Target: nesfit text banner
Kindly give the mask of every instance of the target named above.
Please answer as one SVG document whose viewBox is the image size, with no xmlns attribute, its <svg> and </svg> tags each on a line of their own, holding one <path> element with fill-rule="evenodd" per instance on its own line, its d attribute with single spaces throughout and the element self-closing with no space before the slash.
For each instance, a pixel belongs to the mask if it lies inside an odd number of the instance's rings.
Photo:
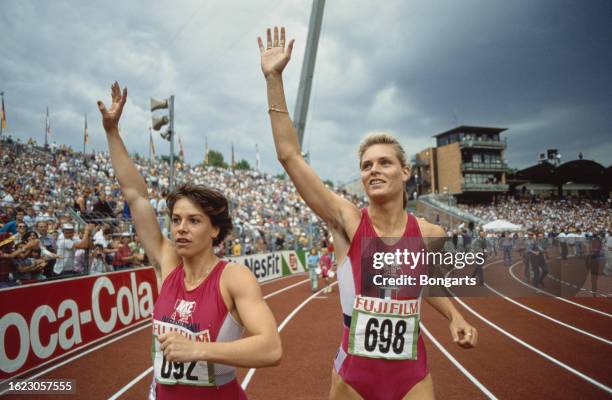
<svg viewBox="0 0 612 400">
<path fill-rule="evenodd" d="M 229 257 L 228 261 L 233 262 L 247 266 L 253 273 L 258 281 L 262 282 L 299 272 L 307 271 L 304 264 L 304 251 L 282 251 L 270 253 L 265 253 L 233 257 Z"/>
</svg>

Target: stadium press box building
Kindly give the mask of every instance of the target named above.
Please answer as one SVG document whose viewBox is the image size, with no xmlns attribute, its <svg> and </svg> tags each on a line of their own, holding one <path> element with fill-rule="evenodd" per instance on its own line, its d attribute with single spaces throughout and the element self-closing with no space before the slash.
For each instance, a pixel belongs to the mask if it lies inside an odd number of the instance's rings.
<svg viewBox="0 0 612 400">
<path fill-rule="evenodd" d="M 441 194 L 448 193 L 457 196 L 463 200 L 481 200 L 490 199 L 496 194 L 508 191 L 508 185 L 506 181 L 506 171 L 508 167 L 504 159 L 505 141 L 501 141 L 500 134 L 505 128 L 469 126 L 459 126 L 448 131 L 433 136 L 436 140 L 436 147 L 430 147 L 416 154 L 412 161 L 413 173 L 413 187 L 419 194 L 436 193 Z"/>
</svg>

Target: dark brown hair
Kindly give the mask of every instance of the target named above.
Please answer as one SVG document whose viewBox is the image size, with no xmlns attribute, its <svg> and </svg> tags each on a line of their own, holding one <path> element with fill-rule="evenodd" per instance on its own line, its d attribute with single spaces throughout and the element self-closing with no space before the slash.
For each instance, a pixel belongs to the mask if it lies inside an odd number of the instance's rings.
<svg viewBox="0 0 612 400">
<path fill-rule="evenodd" d="M 213 241 L 213 245 L 217 245 L 223 241 L 227 235 L 233 228 L 232 220 L 229 214 L 228 202 L 225 196 L 220 192 L 214 189 L 201 185 L 195 185 L 187 183 L 179 186 L 169 193 L 167 200 L 170 216 L 172 216 L 174 207 L 177 201 L 182 198 L 188 199 L 200 208 L 211 220 L 211 224 L 219 229 L 219 233 Z"/>
</svg>

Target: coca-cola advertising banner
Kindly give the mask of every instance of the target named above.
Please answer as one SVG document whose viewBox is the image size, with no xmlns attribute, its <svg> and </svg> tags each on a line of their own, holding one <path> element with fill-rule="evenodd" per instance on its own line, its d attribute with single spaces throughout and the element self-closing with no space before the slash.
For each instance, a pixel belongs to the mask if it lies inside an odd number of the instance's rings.
<svg viewBox="0 0 612 400">
<path fill-rule="evenodd" d="M 158 294 L 156 276 L 153 268 L 140 268 L 132 270 L 60 280 L 0 290 L 0 380 L 13 377 L 87 345 L 128 327 L 148 319 L 152 316 L 154 304 Z"/>
</svg>

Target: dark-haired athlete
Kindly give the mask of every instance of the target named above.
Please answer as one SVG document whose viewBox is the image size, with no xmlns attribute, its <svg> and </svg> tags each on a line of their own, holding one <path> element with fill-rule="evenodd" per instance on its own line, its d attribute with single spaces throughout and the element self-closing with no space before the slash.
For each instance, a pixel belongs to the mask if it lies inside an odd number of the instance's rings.
<svg viewBox="0 0 612 400">
<path fill-rule="evenodd" d="M 203 186 L 182 185 L 168 195 L 168 207 L 172 223 L 172 241 L 162 235 L 154 210 L 147 197 L 147 186 L 129 157 L 118 131 L 118 123 L 127 98 L 127 88 L 122 91 L 116 81 L 112 86 L 112 104 L 109 110 L 99 102 L 113 166 L 124 196 L 128 203 L 137 232 L 151 262 L 161 270 L 162 288 L 154 309 L 153 322 L 154 347 L 153 358 L 155 378 L 149 398 L 164 399 L 247 399 L 235 376 L 235 367 L 264 367 L 278 364 L 281 356 L 281 345 L 274 318 L 263 298 L 259 286 L 250 270 L 243 266 L 219 259 L 213 252 L 213 246 L 223 240 L 232 227 L 227 200 L 221 193 Z M 252 335 L 241 339 L 244 327 Z"/>
</svg>

